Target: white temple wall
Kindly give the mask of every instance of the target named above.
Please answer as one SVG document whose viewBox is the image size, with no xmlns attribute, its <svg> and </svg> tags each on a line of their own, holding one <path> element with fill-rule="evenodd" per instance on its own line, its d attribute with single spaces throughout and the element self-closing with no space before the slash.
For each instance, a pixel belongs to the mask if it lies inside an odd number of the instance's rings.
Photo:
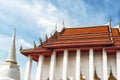
<svg viewBox="0 0 120 80">
<path fill-rule="evenodd" d="M 47 80 L 49 76 L 50 63 L 50 59 L 51 61 L 50 57 L 44 57 L 43 66 L 43 71 L 42 80 Z"/>
<path fill-rule="evenodd" d="M 117 77 L 117 73 L 115 72 L 117 72 L 116 67 L 116 54 L 115 53 L 113 54 L 107 54 L 107 59 L 108 63 L 107 61 L 108 69 L 108 76 L 110 72 L 110 66 L 112 69 L 113 74 L 116 78 Z"/>
<path fill-rule="evenodd" d="M 80 69 L 83 76 L 85 76 L 86 80 L 89 80 L 89 73 L 88 75 L 89 71 L 89 53 L 87 52 L 82 52 L 81 55 L 81 69 Z"/>
<path fill-rule="evenodd" d="M 55 80 L 59 80 L 62 79 L 62 72 L 63 60 L 63 53 L 57 53 L 56 60 L 56 64 L 55 73 L 54 77 L 55 75 Z"/>
<path fill-rule="evenodd" d="M 67 77 L 71 77 L 75 80 L 75 74 L 76 70 L 75 72 L 76 68 L 76 53 L 69 53 L 68 56 L 68 60 L 67 73 Z"/>
<path fill-rule="evenodd" d="M 104 80 L 102 79 L 103 77 L 102 73 L 103 75 L 103 70 L 102 57 L 102 51 L 94 51 L 94 62 L 93 60 L 94 64 L 94 71 L 96 67 L 96 71 L 98 76 L 101 80 Z"/>
<path fill-rule="evenodd" d="M 96 67 L 96 71 L 98 76 L 101 80 L 103 80 L 103 60 L 102 62 L 103 56 L 101 55 L 103 55 L 102 51 L 94 51 L 93 63 L 94 69 L 94 71 Z M 89 52 L 81 52 L 81 59 L 80 66 L 80 70 L 82 74 L 86 79 L 87 80 L 89 80 L 89 73 L 88 75 L 89 71 Z M 76 60 L 76 52 L 72 53 L 70 53 L 68 54 L 68 58 L 67 73 L 67 77 L 73 77 L 74 80 L 75 80 Z M 55 70 L 54 79 L 57 80 L 61 80 L 62 78 L 63 62 L 63 53 L 57 53 L 56 60 Z M 116 63 L 116 54 L 107 54 L 107 64 L 108 72 L 107 72 L 109 76 L 110 67 L 112 67 L 112 71 L 114 76 L 116 77 L 117 76 Z M 49 57 L 45 57 L 44 60 L 43 65 L 43 69 L 42 80 L 47 80 L 49 76 L 50 62 L 51 58 Z"/>
<path fill-rule="evenodd" d="M 20 75 L 19 66 L 14 66 L 13 68 L 7 67 L 11 65 L 7 64 L 3 64 L 0 68 L 0 80 L 14 80 L 12 79 L 16 80 L 20 80 L 20 76 L 18 75 Z"/>
</svg>

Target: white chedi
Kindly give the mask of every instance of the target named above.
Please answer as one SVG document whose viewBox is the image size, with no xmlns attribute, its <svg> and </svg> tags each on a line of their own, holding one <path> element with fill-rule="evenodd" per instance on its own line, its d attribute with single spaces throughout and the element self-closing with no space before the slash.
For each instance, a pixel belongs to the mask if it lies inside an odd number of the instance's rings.
<svg viewBox="0 0 120 80">
<path fill-rule="evenodd" d="M 20 80 L 20 74 L 19 65 L 17 65 L 16 57 L 16 53 L 15 40 L 15 29 L 14 31 L 12 41 L 12 43 L 9 55 L 8 56 L 8 57 L 5 62 L 0 64 L 0 80 Z"/>
</svg>

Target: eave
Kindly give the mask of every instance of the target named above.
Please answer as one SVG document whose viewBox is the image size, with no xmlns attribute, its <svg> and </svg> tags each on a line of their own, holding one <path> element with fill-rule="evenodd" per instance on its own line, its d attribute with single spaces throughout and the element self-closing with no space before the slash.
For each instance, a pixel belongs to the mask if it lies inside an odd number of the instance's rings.
<svg viewBox="0 0 120 80">
<path fill-rule="evenodd" d="M 67 43 L 61 44 L 63 43 L 59 44 L 47 44 L 42 46 L 45 48 L 68 48 L 81 47 L 90 47 L 103 46 L 112 46 L 113 45 L 112 41 L 109 41 L 105 42 L 92 43 L 88 42 L 90 43 L 76 43 L 70 44 L 72 43 Z"/>
</svg>

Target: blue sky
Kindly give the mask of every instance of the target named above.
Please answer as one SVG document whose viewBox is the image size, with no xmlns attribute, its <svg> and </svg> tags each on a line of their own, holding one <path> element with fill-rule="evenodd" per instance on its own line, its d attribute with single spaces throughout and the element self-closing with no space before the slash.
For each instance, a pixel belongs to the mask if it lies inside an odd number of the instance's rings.
<svg viewBox="0 0 120 80">
<path fill-rule="evenodd" d="M 19 63 L 21 67 L 22 78 L 23 80 L 25 67 L 26 57 L 20 54 L 19 49 L 20 45 L 22 45 L 24 49 L 33 47 L 33 41 L 36 41 L 37 44 L 39 44 L 39 37 L 43 39 L 44 41 L 44 37 L 46 33 L 48 36 L 55 31 L 55 25 L 57 24 L 59 32 L 63 27 L 62 24 L 63 19 L 64 20 L 66 27 L 77 27 L 84 26 L 101 25 L 106 24 L 109 20 L 110 16 L 112 16 L 112 27 L 117 26 L 120 21 L 120 0 L 0 0 L 0 62 L 4 61 L 6 58 L 9 52 L 11 41 L 11 39 L 13 28 L 16 28 L 17 30 L 17 40 L 16 38 L 17 53 L 18 63 Z M 35 74 L 36 68 L 36 63 L 34 62 L 33 70 L 32 74 Z M 36 75 L 33 75 L 32 78 L 34 80 L 34 76 Z"/>
</svg>

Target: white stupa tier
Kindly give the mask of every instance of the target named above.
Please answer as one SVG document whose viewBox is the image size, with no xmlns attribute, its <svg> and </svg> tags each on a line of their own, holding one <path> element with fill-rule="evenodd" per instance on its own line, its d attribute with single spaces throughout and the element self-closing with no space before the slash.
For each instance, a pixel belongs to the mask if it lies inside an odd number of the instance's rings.
<svg viewBox="0 0 120 80">
<path fill-rule="evenodd" d="M 0 64 L 0 80 L 20 80 L 20 74 L 19 65 L 17 65 L 16 56 L 16 52 L 15 39 L 16 30 L 14 28 L 14 31 L 12 41 L 10 52 L 8 56 L 8 57 L 4 63 Z"/>
</svg>

